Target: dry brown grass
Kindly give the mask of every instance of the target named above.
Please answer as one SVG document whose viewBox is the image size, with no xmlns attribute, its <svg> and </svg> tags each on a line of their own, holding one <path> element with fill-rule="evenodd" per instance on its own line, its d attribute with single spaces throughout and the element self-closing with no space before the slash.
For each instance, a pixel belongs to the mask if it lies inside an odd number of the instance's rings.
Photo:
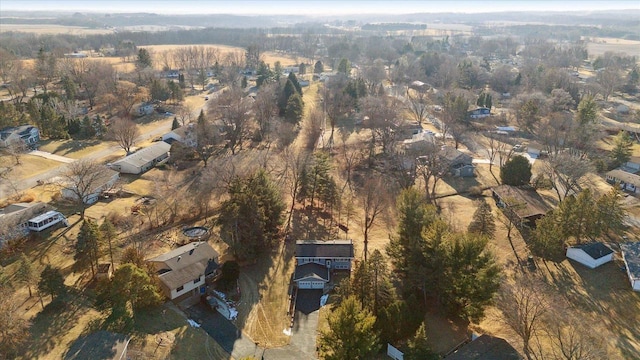
<svg viewBox="0 0 640 360">
<path fill-rule="evenodd" d="M 71 158 L 76 159 L 84 158 L 91 154 L 108 148 L 117 144 L 115 142 L 98 140 L 94 141 L 64 140 L 51 140 L 42 143 L 40 150 L 54 154 Z"/>
<path fill-rule="evenodd" d="M 623 52 L 630 56 L 640 56 L 640 41 L 631 40 L 615 38 L 591 38 L 587 44 L 587 48 L 590 58 L 594 58 L 598 56 L 602 55 L 606 52 Z"/>
<path fill-rule="evenodd" d="M 47 159 L 37 156 L 26 154 L 20 156 L 21 164 L 12 168 L 13 170 L 10 175 L 11 179 L 15 180 L 19 180 L 35 176 L 36 176 L 62 164 L 57 161 Z M 7 166 L 7 164 L 13 164 L 13 159 L 3 156 L 0 159 L 0 167 Z"/>
</svg>

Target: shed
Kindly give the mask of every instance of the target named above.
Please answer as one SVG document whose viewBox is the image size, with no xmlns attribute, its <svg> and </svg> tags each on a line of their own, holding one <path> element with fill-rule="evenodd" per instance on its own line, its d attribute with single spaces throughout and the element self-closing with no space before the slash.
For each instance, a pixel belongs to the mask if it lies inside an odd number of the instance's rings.
<svg viewBox="0 0 640 360">
<path fill-rule="evenodd" d="M 584 244 L 568 247 L 566 253 L 566 257 L 582 264 L 592 269 L 593 269 L 613 260 L 613 250 L 602 243 L 598 242 Z"/>
<path fill-rule="evenodd" d="M 640 242 L 633 242 L 633 243 L 620 244 L 623 260 L 625 264 L 626 269 L 633 291 L 640 291 Z"/>
</svg>

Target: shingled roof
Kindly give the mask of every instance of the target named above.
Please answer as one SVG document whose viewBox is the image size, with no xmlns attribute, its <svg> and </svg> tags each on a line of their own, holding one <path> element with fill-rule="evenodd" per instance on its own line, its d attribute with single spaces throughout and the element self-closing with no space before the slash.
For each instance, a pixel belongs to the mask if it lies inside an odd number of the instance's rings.
<svg viewBox="0 0 640 360">
<path fill-rule="evenodd" d="M 328 241 L 310 240 L 300 240 L 296 242 L 296 257 L 307 257 L 330 258 L 354 258 L 354 248 L 351 240 L 332 240 Z"/>
<path fill-rule="evenodd" d="M 535 190 L 523 189 L 508 185 L 502 185 L 492 188 L 493 193 L 500 198 L 501 201 L 510 206 L 519 218 L 524 219 L 535 216 L 545 215 L 552 209 Z"/>
<path fill-rule="evenodd" d="M 578 248 L 582 250 L 592 258 L 594 259 L 598 259 L 613 253 L 613 250 L 608 247 L 602 243 L 598 242 L 584 244 L 572 246 L 574 248 Z"/>
<path fill-rule="evenodd" d="M 524 358 L 505 340 L 500 338 L 484 334 L 467 344 L 454 353 L 444 358 L 447 360 L 520 360 Z"/>
</svg>

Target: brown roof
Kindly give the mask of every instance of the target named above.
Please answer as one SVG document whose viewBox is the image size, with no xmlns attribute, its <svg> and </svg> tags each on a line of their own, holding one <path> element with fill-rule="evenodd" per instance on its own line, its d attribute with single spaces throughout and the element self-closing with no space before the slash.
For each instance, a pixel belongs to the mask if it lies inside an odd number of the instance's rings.
<svg viewBox="0 0 640 360">
<path fill-rule="evenodd" d="M 161 269 L 159 277 L 162 283 L 170 289 L 175 289 L 201 276 L 206 274 L 207 270 L 213 271 L 218 266 L 214 263 L 218 260 L 218 253 L 206 242 L 193 242 L 156 257 L 147 261 L 163 265 L 156 268 Z"/>
<path fill-rule="evenodd" d="M 502 185 L 492 188 L 493 193 L 501 199 L 501 201 L 510 206 L 517 216 L 523 219 L 539 215 L 544 215 L 552 209 L 535 190 L 523 189 L 508 185 Z"/>
</svg>

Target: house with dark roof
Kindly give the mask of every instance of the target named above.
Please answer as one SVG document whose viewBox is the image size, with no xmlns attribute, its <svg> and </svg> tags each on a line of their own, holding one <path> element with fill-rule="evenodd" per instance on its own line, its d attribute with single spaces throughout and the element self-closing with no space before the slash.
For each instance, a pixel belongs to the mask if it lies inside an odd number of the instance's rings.
<svg viewBox="0 0 640 360">
<path fill-rule="evenodd" d="M 524 359 L 513 346 L 512 346 L 504 339 L 484 334 L 478 337 L 474 340 L 459 348 L 456 352 L 444 357 L 447 360 L 520 360 Z"/>
<path fill-rule="evenodd" d="M 171 145 L 163 141 L 161 141 L 137 151 L 113 163 L 108 165 L 112 169 L 121 173 L 136 174 L 140 174 L 149 170 L 157 165 L 162 164 L 168 160 Z"/>
<path fill-rule="evenodd" d="M 627 273 L 633 290 L 636 291 L 640 291 L 640 242 L 635 242 L 631 243 L 621 244 L 620 246 Z"/>
<path fill-rule="evenodd" d="M 640 175 L 638 175 L 618 169 L 614 169 L 606 173 L 606 181 L 612 184 L 618 184 L 621 189 L 629 192 L 636 193 L 640 192 Z"/>
<path fill-rule="evenodd" d="M 475 119 L 487 117 L 491 116 L 491 111 L 489 108 L 485 107 L 480 107 L 468 112 L 469 117 L 473 119 Z"/>
<path fill-rule="evenodd" d="M 491 189 L 497 206 L 508 210 L 507 216 L 513 216 L 518 222 L 520 226 L 527 225 L 531 227 L 535 227 L 535 222 L 547 214 L 552 209 L 534 189 L 524 189 L 508 185 L 501 185 Z"/>
<path fill-rule="evenodd" d="M 102 330 L 91 334 L 80 337 L 72 343 L 68 351 L 64 356 L 64 360 L 121 360 L 128 359 L 127 350 L 130 340 L 128 336 L 121 334 L 113 333 Z"/>
<path fill-rule="evenodd" d="M 218 253 L 206 242 L 193 242 L 156 257 L 152 258 L 146 261 L 154 266 L 159 278 L 162 292 L 168 298 L 172 300 L 184 296 L 197 296 L 204 293 L 205 287 L 205 278 L 216 276 L 218 268 Z"/>
<path fill-rule="evenodd" d="M 352 240 L 334 240 L 328 241 L 306 240 L 296 241 L 296 267 L 294 275 L 294 279 L 299 289 L 322 289 L 330 280 L 331 271 L 338 270 L 350 270 L 352 261 L 354 258 L 354 249 Z"/>
<path fill-rule="evenodd" d="M 27 124 L 16 127 L 6 127 L 0 130 L 0 147 L 5 147 L 17 145 L 24 145 L 30 148 L 36 148 L 40 139 L 39 135 L 39 131 L 37 127 Z"/>
<path fill-rule="evenodd" d="M 582 244 L 574 246 L 568 247 L 566 253 L 566 257 L 582 264 L 592 269 L 602 265 L 613 260 L 614 253 L 613 250 L 604 244 L 599 242 L 593 242 L 595 243 Z"/>
</svg>

